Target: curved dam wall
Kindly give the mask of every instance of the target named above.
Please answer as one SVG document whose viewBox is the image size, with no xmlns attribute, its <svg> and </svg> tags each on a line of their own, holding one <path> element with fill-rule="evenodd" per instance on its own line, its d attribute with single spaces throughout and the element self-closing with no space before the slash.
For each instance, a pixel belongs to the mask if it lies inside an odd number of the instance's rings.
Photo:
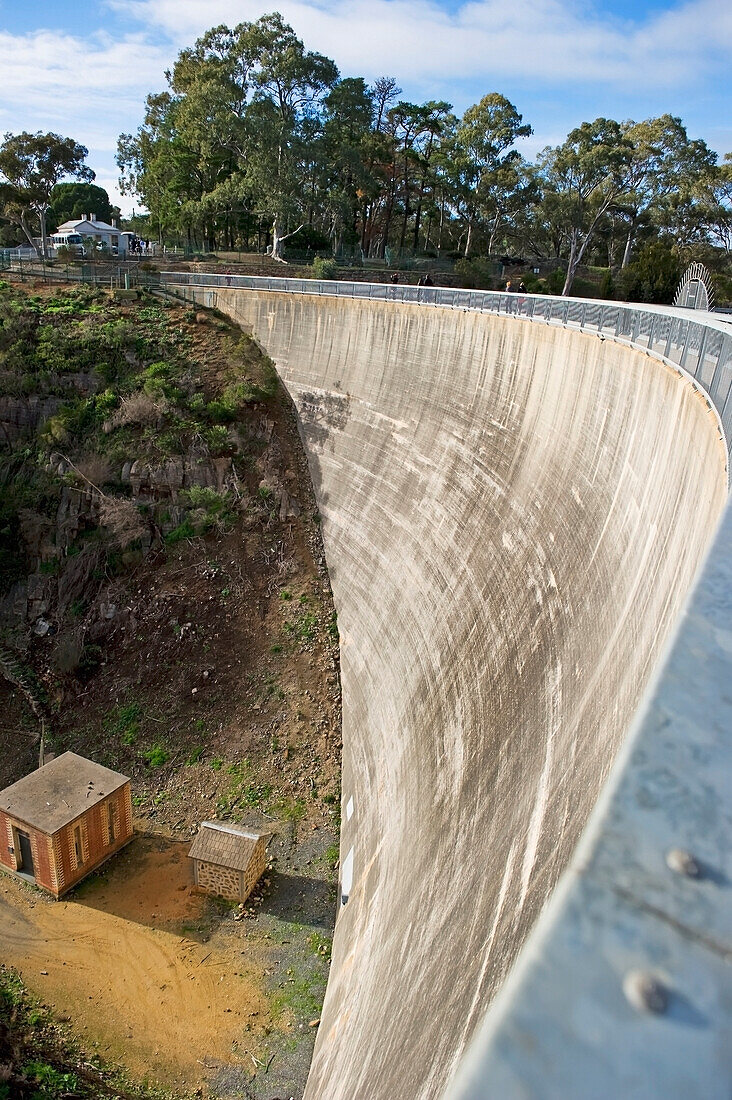
<svg viewBox="0 0 732 1100">
<path fill-rule="evenodd" d="M 298 410 L 322 518 L 325 545 L 340 629 L 343 702 L 342 905 L 337 922 L 330 979 L 306 1096 L 312 1100 L 418 1100 L 452 1094 L 455 1069 L 576 847 L 726 502 L 725 446 L 706 401 L 676 371 L 630 348 L 589 335 L 504 317 L 403 305 L 219 289 L 214 304 L 251 331 L 272 356 Z"/>
</svg>

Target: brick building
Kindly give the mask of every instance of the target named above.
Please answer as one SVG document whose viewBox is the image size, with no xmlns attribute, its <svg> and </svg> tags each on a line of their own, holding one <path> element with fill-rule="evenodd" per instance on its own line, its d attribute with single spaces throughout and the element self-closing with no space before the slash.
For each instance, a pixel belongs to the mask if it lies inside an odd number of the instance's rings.
<svg viewBox="0 0 732 1100">
<path fill-rule="evenodd" d="M 271 834 L 222 822 L 203 822 L 189 852 L 189 856 L 193 861 L 195 884 L 207 892 L 231 899 L 245 901 L 266 868 L 266 847 Z"/>
<path fill-rule="evenodd" d="M 0 794 L 0 867 L 37 884 L 58 898 L 128 842 L 133 835 L 130 782 L 127 777 L 71 752 L 66 752 L 4 790 Z"/>
</svg>

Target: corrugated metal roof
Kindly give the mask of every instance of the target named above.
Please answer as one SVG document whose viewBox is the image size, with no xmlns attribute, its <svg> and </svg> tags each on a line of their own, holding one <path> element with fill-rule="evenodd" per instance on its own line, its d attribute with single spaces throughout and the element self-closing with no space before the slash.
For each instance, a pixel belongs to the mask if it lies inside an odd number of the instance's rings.
<svg viewBox="0 0 732 1100">
<path fill-rule="evenodd" d="M 0 792 L 0 809 L 28 825 L 48 834 L 54 833 L 77 818 L 88 809 L 129 782 L 127 777 L 72 752 L 65 752 L 47 764 Z"/>
<path fill-rule="evenodd" d="M 250 861 L 257 843 L 262 836 L 267 836 L 269 832 L 263 832 L 223 822 L 203 822 L 189 852 L 189 857 L 236 870 L 245 870 Z"/>
</svg>

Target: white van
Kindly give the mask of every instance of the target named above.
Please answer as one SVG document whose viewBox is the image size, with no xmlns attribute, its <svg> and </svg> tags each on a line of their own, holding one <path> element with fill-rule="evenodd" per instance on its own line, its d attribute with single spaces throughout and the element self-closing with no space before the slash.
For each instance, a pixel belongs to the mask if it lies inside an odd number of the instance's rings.
<svg viewBox="0 0 732 1100">
<path fill-rule="evenodd" d="M 80 256 L 84 256 L 83 238 L 79 233 L 73 232 L 64 232 L 50 235 L 47 239 L 47 243 L 57 251 L 60 247 L 66 247 L 72 255 Z"/>
</svg>

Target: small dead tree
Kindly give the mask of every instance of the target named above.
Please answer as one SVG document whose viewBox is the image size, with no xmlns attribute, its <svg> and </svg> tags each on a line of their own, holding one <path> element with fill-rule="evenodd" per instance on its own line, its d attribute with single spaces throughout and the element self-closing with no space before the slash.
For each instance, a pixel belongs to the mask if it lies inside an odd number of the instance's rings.
<svg viewBox="0 0 732 1100">
<path fill-rule="evenodd" d="M 122 550 L 137 539 L 141 538 L 147 533 L 148 525 L 133 501 L 127 499 L 110 497 L 102 494 L 99 503 L 99 510 L 100 522 L 108 531 L 114 544 Z"/>
<path fill-rule="evenodd" d="M 74 471 L 97 495 L 99 502 L 99 516 L 101 525 L 107 529 L 115 546 L 122 550 L 138 538 L 142 538 L 148 531 L 148 524 L 133 501 L 125 498 L 109 496 L 103 492 L 99 486 L 89 479 L 80 468 L 64 455 L 59 455 Z"/>
</svg>

